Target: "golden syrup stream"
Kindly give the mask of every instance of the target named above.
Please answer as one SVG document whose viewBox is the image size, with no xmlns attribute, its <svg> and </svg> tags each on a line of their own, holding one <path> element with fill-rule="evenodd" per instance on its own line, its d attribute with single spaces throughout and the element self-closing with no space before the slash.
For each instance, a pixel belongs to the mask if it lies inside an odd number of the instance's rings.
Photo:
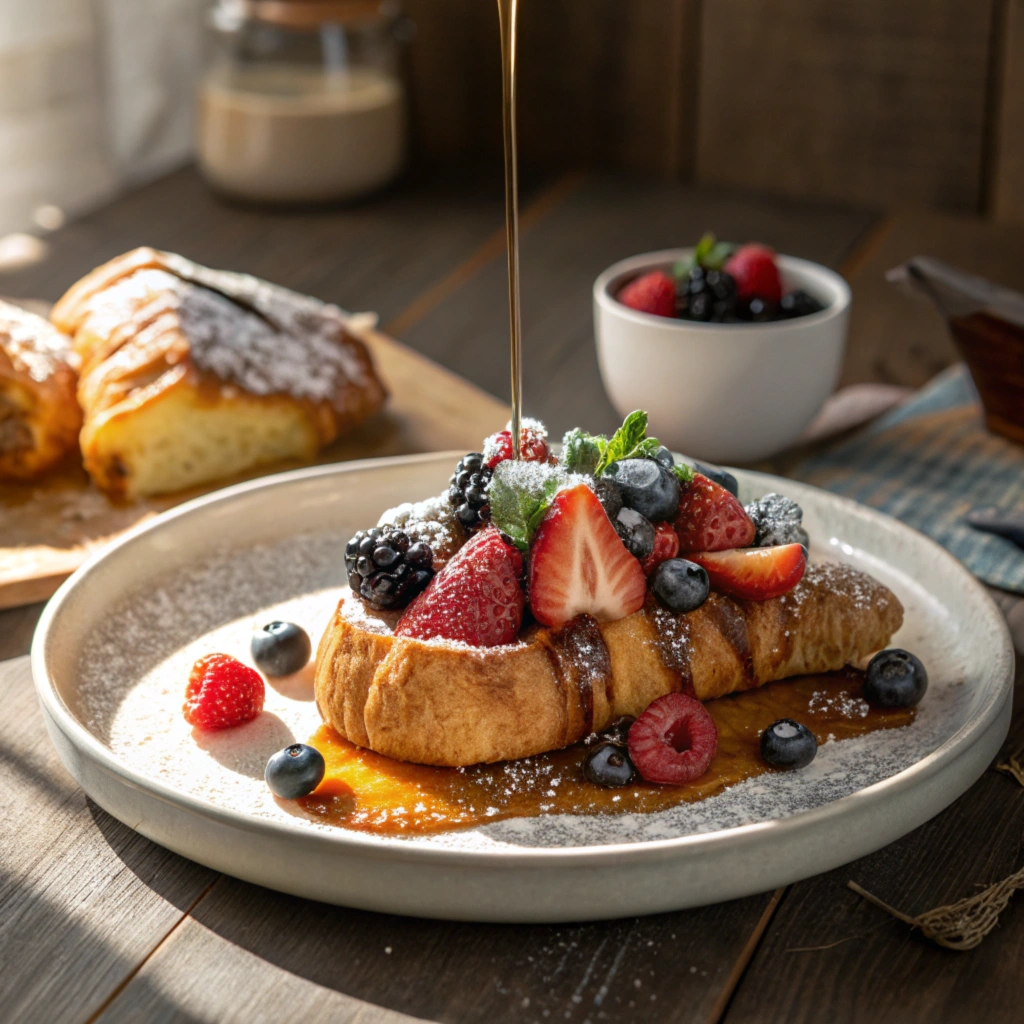
<svg viewBox="0 0 1024 1024">
<path fill-rule="evenodd" d="M 863 699 L 863 674 L 850 668 L 834 674 L 794 678 L 706 703 L 719 732 L 718 749 L 707 772 L 695 784 L 667 787 L 641 782 L 619 789 L 605 789 L 585 779 L 581 767 L 588 748 L 583 744 L 517 761 L 459 769 L 432 767 L 399 762 L 350 744 L 325 725 L 309 741 L 322 752 L 327 763 L 327 774 L 315 793 L 297 802 L 297 811 L 333 825 L 382 836 L 415 836 L 464 829 L 508 818 L 563 814 L 582 815 L 654 812 L 710 797 L 746 779 L 772 771 L 760 754 L 759 735 L 770 723 L 787 716 L 805 724 L 821 743 L 909 725 L 914 720 L 915 710 L 887 710 L 868 706 Z"/>
<path fill-rule="evenodd" d="M 498 0 L 502 62 L 506 224 L 511 345 L 511 389 L 512 411 L 511 430 L 515 460 L 520 458 L 522 400 L 520 275 L 519 260 L 519 222 L 516 86 L 518 0 Z"/>
</svg>

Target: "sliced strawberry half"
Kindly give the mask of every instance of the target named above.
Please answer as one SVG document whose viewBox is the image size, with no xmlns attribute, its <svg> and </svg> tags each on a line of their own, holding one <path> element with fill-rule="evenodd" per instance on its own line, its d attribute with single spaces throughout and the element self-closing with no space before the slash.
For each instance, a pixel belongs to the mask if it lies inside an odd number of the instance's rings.
<svg viewBox="0 0 1024 1024">
<path fill-rule="evenodd" d="M 655 541 L 653 550 L 642 562 L 643 572 L 648 576 L 664 561 L 675 558 L 679 554 L 680 542 L 672 523 L 663 521 L 656 524 L 655 529 Z"/>
<path fill-rule="evenodd" d="M 544 625 L 558 627 L 580 614 L 586 613 L 603 622 L 615 621 L 636 612 L 643 606 L 646 592 L 646 580 L 640 563 L 625 547 L 595 494 L 584 483 L 557 493 L 540 525 L 532 546 L 529 571 L 529 599 L 533 616 Z"/>
<path fill-rule="evenodd" d="M 706 568 L 712 588 L 733 597 L 751 600 L 766 600 L 780 596 L 792 590 L 802 579 L 807 565 L 807 551 L 800 543 L 764 548 L 752 548 L 714 552 L 689 553 L 686 558 Z"/>
<path fill-rule="evenodd" d="M 680 543 L 680 552 L 709 552 L 747 547 L 755 542 L 756 527 L 736 497 L 723 487 L 702 474 L 695 473 L 692 481 L 683 487 L 674 524 Z"/>
<path fill-rule="evenodd" d="M 520 583 L 523 567 L 522 557 L 517 548 L 505 541 L 496 527 L 488 527 L 466 543 L 406 609 L 395 629 L 395 635 L 425 639 L 440 638 L 459 641 L 475 646 L 491 647 L 514 642 L 521 628 L 525 599 Z"/>
<path fill-rule="evenodd" d="M 717 749 L 718 733 L 713 719 L 701 702 L 690 696 L 673 692 L 652 702 L 630 727 L 627 740 L 630 758 L 642 777 L 649 782 L 678 785 L 695 781 L 706 772 Z"/>
</svg>

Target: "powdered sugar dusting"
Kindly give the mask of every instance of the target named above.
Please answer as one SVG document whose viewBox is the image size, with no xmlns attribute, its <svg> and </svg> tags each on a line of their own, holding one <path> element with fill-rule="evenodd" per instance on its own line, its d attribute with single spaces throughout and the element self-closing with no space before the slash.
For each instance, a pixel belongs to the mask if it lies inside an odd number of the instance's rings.
<svg viewBox="0 0 1024 1024">
<path fill-rule="evenodd" d="M 246 659 L 252 630 L 274 618 L 299 622 L 310 633 L 314 646 L 344 592 L 343 534 L 328 532 L 302 535 L 238 552 L 225 552 L 175 572 L 114 610 L 88 641 L 80 665 L 83 722 L 125 762 L 144 775 L 222 807 L 321 831 L 335 831 L 331 826 L 294 815 L 292 806 L 271 797 L 261 777 L 267 756 L 294 740 L 307 740 L 321 723 L 312 696 L 312 665 L 296 676 L 268 683 L 265 714 L 246 726 L 209 735 L 194 733 L 183 720 L 181 708 L 189 668 L 198 656 L 220 651 Z M 900 594 L 908 615 L 897 642 L 925 656 L 932 684 L 911 728 L 879 731 L 858 739 L 824 743 L 811 767 L 800 772 L 768 774 L 749 780 L 713 798 L 655 814 L 584 817 L 553 816 L 497 822 L 472 830 L 396 841 L 470 849 L 518 846 L 571 846 L 664 839 L 782 817 L 825 804 L 899 772 L 931 752 L 963 724 L 973 691 L 963 684 L 965 668 L 956 633 L 940 603 L 904 577 L 871 565 Z M 357 600 L 346 603 L 346 615 L 376 618 Z M 815 566 L 811 572 L 845 574 L 845 569 Z M 510 785 L 515 785 L 517 765 L 506 769 Z"/>
<path fill-rule="evenodd" d="M 378 522 L 378 527 L 393 526 L 402 530 L 414 541 L 422 541 L 430 546 L 434 557 L 433 568 L 437 572 L 451 559 L 468 539 L 469 533 L 457 518 L 455 509 L 446 493 L 414 503 L 404 503 L 383 513 Z"/>
</svg>

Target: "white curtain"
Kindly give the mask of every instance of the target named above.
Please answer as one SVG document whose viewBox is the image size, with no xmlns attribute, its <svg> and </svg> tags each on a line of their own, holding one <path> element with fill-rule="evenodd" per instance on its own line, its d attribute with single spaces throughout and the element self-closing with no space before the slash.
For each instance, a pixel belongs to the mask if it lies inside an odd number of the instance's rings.
<svg viewBox="0 0 1024 1024">
<path fill-rule="evenodd" d="M 0 0 L 0 234 L 31 229 L 43 208 L 73 214 L 110 197 L 123 186 L 161 173 L 187 159 L 191 148 L 195 84 L 202 61 L 202 17 L 207 0 Z"/>
</svg>

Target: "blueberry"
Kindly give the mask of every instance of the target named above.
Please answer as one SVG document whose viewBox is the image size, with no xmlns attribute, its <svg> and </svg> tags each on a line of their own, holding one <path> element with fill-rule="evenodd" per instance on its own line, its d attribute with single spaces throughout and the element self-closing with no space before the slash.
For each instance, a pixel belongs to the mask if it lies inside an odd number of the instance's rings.
<svg viewBox="0 0 1024 1024">
<path fill-rule="evenodd" d="M 299 671 L 309 662 L 312 650 L 309 635 L 300 627 L 292 623 L 276 621 L 265 626 L 254 634 L 251 643 L 251 654 L 258 668 L 268 676 L 272 677 L 287 676 Z"/>
<path fill-rule="evenodd" d="M 641 561 L 651 554 L 654 548 L 656 533 L 654 526 L 642 515 L 633 509 L 623 507 L 612 522 L 628 551 Z"/>
<path fill-rule="evenodd" d="M 892 708 L 906 708 L 918 704 L 928 689 L 928 674 L 922 662 L 914 655 L 902 649 L 891 649 L 880 652 L 872 659 L 867 668 L 864 691 L 865 697 L 870 703 Z"/>
<path fill-rule="evenodd" d="M 662 446 L 654 453 L 654 460 L 667 469 L 671 471 L 675 464 L 675 460 L 671 451 L 666 446 Z"/>
<path fill-rule="evenodd" d="M 614 481 L 606 477 L 601 477 L 596 480 L 594 488 L 596 494 L 607 515 L 614 523 L 623 506 L 623 498 L 621 490 Z"/>
<path fill-rule="evenodd" d="M 734 475 L 720 468 L 703 464 L 695 461 L 694 466 L 695 470 L 721 486 L 735 496 L 738 496 L 738 483 Z"/>
<path fill-rule="evenodd" d="M 680 484 L 674 473 L 658 462 L 650 459 L 628 459 L 613 463 L 605 471 L 618 485 L 622 492 L 624 504 L 652 521 L 665 520 L 674 516 L 679 506 Z"/>
<path fill-rule="evenodd" d="M 692 611 L 698 608 L 706 601 L 710 591 L 710 584 L 707 571 L 701 566 L 682 558 L 665 560 L 654 571 L 651 582 L 651 589 L 663 604 L 672 612 L 678 614 Z"/>
<path fill-rule="evenodd" d="M 817 740 L 813 733 L 802 724 L 788 718 L 776 721 L 763 731 L 761 738 L 761 753 L 766 762 L 774 768 L 791 769 L 804 768 L 814 760 L 817 752 Z"/>
<path fill-rule="evenodd" d="M 825 308 L 819 300 L 805 291 L 797 290 L 782 297 L 779 308 L 781 315 L 786 318 L 794 318 L 814 314 Z"/>
<path fill-rule="evenodd" d="M 593 748 L 586 756 L 583 766 L 584 775 L 591 782 L 607 788 L 618 788 L 628 785 L 634 778 L 634 769 L 626 748 L 617 742 L 604 742 Z"/>
<path fill-rule="evenodd" d="M 315 790 L 323 778 L 326 770 L 325 762 L 321 753 L 313 747 L 305 744 L 294 744 L 270 756 L 265 771 L 265 780 L 273 795 L 283 799 L 297 799 L 308 795 Z"/>
</svg>

